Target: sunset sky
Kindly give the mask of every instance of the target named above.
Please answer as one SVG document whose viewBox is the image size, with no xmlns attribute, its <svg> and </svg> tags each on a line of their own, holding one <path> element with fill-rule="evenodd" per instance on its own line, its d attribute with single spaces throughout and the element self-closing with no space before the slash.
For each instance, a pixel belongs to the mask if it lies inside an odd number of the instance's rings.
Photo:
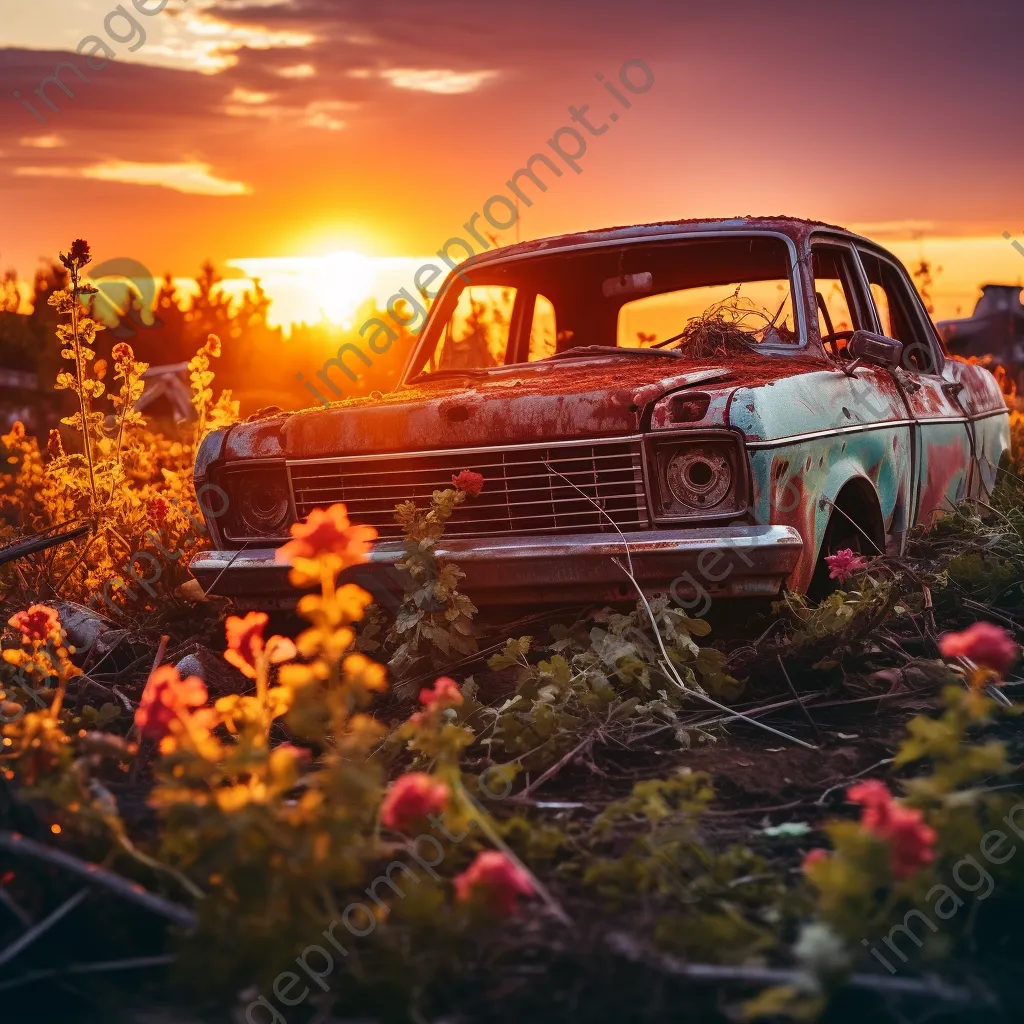
<svg viewBox="0 0 1024 1024">
<path fill-rule="evenodd" d="M 595 125 L 622 111 L 604 134 L 588 138 L 588 151 L 521 215 L 520 237 L 679 217 L 785 213 L 841 223 L 884 241 L 906 260 L 924 255 L 943 267 L 936 286 L 939 317 L 970 310 L 978 283 L 1022 280 L 1024 259 L 1002 235 L 1024 238 L 1024 133 L 1022 128 L 1024 5 L 1010 0 L 970 3 L 651 2 L 527 0 L 509 6 L 456 0 L 379 0 L 360 4 L 326 0 L 166 0 L 125 0 L 119 16 L 113 0 L 0 0 L 0 263 L 28 279 L 40 259 L 85 236 L 100 260 L 128 255 L 160 274 L 192 275 L 206 256 L 233 275 L 260 274 L 283 314 L 343 318 L 362 294 L 386 289 L 395 276 L 433 253 L 535 152 L 586 103 Z M 615 81 L 627 60 L 644 61 L 655 84 L 623 110 L 595 76 Z M 34 92 L 60 61 L 73 59 L 89 82 L 64 69 L 73 100 L 51 85 L 55 113 Z M 116 58 L 103 68 L 95 39 L 83 55 L 75 50 L 86 37 L 97 36 Z M 45 124 L 22 104 L 31 101 Z"/>
</svg>

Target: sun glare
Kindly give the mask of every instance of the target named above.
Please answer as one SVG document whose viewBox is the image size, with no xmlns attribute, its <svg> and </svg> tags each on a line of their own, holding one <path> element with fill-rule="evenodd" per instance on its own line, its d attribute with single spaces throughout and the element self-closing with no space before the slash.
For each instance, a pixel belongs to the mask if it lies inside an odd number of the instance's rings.
<svg viewBox="0 0 1024 1024">
<path fill-rule="evenodd" d="M 241 271 L 247 279 L 258 279 L 272 301 L 269 317 L 270 324 L 288 326 L 294 323 L 315 323 L 324 321 L 347 328 L 352 326 L 359 308 L 370 298 L 382 303 L 401 287 L 411 288 L 414 271 L 424 262 L 424 258 L 404 257 L 374 257 L 352 250 L 340 250 L 322 256 L 263 258 L 240 258 L 229 260 L 228 265 Z M 233 286 L 240 287 L 239 281 L 230 281 Z"/>
</svg>

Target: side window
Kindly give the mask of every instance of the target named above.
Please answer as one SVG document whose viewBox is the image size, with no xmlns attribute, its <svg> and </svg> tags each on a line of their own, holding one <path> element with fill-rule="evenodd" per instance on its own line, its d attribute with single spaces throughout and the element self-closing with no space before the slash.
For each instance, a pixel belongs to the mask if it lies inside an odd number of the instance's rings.
<svg viewBox="0 0 1024 1024">
<path fill-rule="evenodd" d="M 460 369 L 470 367 L 500 366 L 504 364 L 509 340 L 512 311 L 515 303 L 516 289 L 495 285 L 470 285 L 461 292 L 455 311 L 445 326 L 441 341 L 437 369 Z"/>
<path fill-rule="evenodd" d="M 558 336 L 556 314 L 554 304 L 545 296 L 538 293 L 535 299 L 529 339 L 528 361 L 532 362 L 555 355 Z"/>
<path fill-rule="evenodd" d="M 904 352 L 901 365 L 906 369 L 931 374 L 936 370 L 933 350 L 910 286 L 898 268 L 890 262 L 871 252 L 861 251 L 861 257 L 867 277 L 882 333 L 904 344 Z"/>
<path fill-rule="evenodd" d="M 862 320 L 851 262 L 850 252 L 841 247 L 815 245 L 812 250 L 812 266 L 815 286 L 819 331 L 826 350 L 838 358 L 845 358 L 845 351 L 849 338 L 853 331 L 871 326 Z"/>
</svg>

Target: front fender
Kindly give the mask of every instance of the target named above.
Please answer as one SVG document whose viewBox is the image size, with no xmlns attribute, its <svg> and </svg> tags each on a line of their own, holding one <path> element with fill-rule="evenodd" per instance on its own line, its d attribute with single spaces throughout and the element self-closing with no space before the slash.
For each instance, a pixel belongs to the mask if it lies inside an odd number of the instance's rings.
<svg viewBox="0 0 1024 1024">
<path fill-rule="evenodd" d="M 809 585 L 833 507 L 843 489 L 855 480 L 863 481 L 875 497 L 886 534 L 905 532 L 909 510 L 910 450 L 906 429 L 895 426 L 782 446 L 749 448 L 752 485 L 752 512 L 756 523 L 795 527 L 805 542 L 802 555 L 788 582 L 790 589 L 802 591 Z"/>
</svg>

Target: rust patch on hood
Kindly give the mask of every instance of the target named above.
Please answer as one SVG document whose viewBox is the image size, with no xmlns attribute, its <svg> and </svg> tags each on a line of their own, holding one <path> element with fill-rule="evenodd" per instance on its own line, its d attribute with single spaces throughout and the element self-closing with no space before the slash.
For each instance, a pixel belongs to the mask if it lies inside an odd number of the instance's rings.
<svg viewBox="0 0 1024 1024">
<path fill-rule="evenodd" d="M 648 405 L 669 392 L 714 381 L 718 387 L 761 386 L 790 376 L 824 368 L 822 359 L 767 356 L 752 352 L 746 358 L 694 360 L 669 355 L 551 361 L 497 369 L 485 377 L 441 377 L 423 380 L 385 395 L 350 398 L 323 408 L 308 409 L 231 427 L 222 454 L 227 459 L 262 457 L 310 458 L 395 451 L 416 451 L 622 435 L 639 432 Z"/>
</svg>

